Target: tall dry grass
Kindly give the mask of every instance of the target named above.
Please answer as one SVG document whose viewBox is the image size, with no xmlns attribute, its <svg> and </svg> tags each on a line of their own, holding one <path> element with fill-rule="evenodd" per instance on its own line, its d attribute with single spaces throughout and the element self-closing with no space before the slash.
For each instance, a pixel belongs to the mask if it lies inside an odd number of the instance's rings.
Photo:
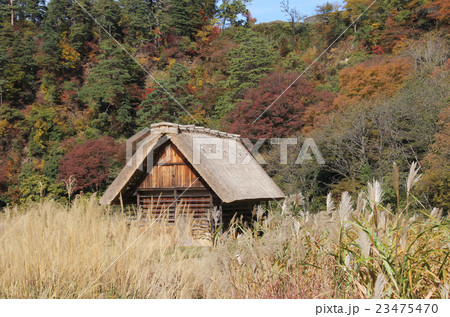
<svg viewBox="0 0 450 317">
<path fill-rule="evenodd" d="M 299 215 L 292 215 L 287 202 L 282 215 L 280 210 L 270 211 L 267 217 L 259 217 L 251 229 L 237 222 L 224 234 L 216 237 L 215 247 L 179 247 L 180 242 L 186 241 L 186 236 L 171 228 L 156 223 L 147 230 L 148 224 L 129 222 L 123 214 L 109 214 L 107 209 L 99 206 L 96 198 L 76 198 L 69 209 L 51 200 L 7 209 L 0 217 L 0 297 L 7 298 L 425 298 L 449 298 L 449 256 L 450 244 L 449 221 L 436 209 L 430 212 L 418 207 L 393 211 L 382 203 L 383 192 L 380 183 L 371 183 L 367 193 L 362 193 L 354 203 L 346 192 L 335 206 L 331 195 L 327 200 L 327 210 L 314 214 L 300 211 Z"/>
</svg>

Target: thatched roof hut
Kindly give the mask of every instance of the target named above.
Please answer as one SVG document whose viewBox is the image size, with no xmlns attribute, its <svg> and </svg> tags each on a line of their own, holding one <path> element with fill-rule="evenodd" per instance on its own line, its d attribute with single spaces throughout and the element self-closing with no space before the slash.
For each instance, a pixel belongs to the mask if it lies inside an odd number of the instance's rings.
<svg viewBox="0 0 450 317">
<path fill-rule="evenodd" d="M 196 126 L 167 123 L 152 124 L 150 130 L 145 130 L 134 137 L 134 148 L 126 165 L 101 198 L 100 202 L 106 205 L 119 204 L 121 200 L 125 203 L 136 202 L 144 212 L 160 213 L 163 208 L 155 206 L 155 202 L 172 212 L 179 204 L 184 203 L 199 218 L 209 218 L 212 208 L 219 212 L 220 222 L 230 219 L 236 213 L 248 217 L 255 205 L 265 201 L 284 199 L 284 194 L 267 174 L 241 142 L 240 136 Z"/>
</svg>

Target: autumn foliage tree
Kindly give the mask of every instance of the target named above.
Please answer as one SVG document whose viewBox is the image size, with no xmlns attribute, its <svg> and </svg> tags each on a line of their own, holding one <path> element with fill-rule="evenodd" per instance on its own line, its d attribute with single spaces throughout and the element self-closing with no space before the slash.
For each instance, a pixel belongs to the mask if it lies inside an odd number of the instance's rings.
<svg viewBox="0 0 450 317">
<path fill-rule="evenodd" d="M 261 81 L 259 87 L 247 90 L 244 96 L 244 100 L 238 103 L 236 107 L 230 112 L 226 119 L 230 123 L 229 130 L 234 133 L 240 133 L 243 137 L 258 138 L 280 137 L 289 136 L 300 132 L 309 123 L 314 122 L 314 118 L 309 117 L 305 114 L 309 113 L 314 117 L 314 111 L 309 111 L 313 108 L 320 109 L 323 113 L 330 110 L 333 98 L 332 94 L 324 91 L 319 92 L 314 89 L 313 85 L 303 78 L 299 78 L 277 101 L 277 99 L 283 92 L 298 76 L 298 74 L 288 74 L 275 72 Z"/>
<path fill-rule="evenodd" d="M 450 21 L 450 2 L 446 0 L 430 0 L 426 5 L 427 8 L 430 8 L 430 12 L 429 15 L 434 18 L 438 19 L 442 24 L 448 26 L 448 25 Z"/>
<path fill-rule="evenodd" d="M 72 150 L 62 157 L 60 161 L 60 170 L 58 180 L 61 181 L 68 180 L 72 175 L 76 180 L 76 184 L 75 191 L 84 190 L 97 191 L 104 188 L 111 175 L 111 171 L 116 165 L 120 165 L 120 158 L 119 154 L 123 149 L 110 137 L 105 136 L 101 138 L 87 141 L 81 144 L 75 145 Z"/>
<path fill-rule="evenodd" d="M 398 58 L 381 59 L 377 59 L 357 65 L 353 67 L 344 69 L 339 72 L 341 95 L 335 100 L 335 104 L 339 107 L 354 103 L 363 99 L 372 99 L 376 97 L 392 97 L 403 85 L 408 77 L 412 74 L 413 70 L 412 63 L 409 59 L 396 57 Z"/>
<path fill-rule="evenodd" d="M 363 0 L 345 0 L 345 10 L 342 15 L 350 22 L 353 23 L 353 31 L 357 39 L 368 48 L 380 52 L 390 52 L 397 42 L 401 41 L 405 38 L 414 38 L 422 32 L 431 29 L 435 24 L 436 17 L 448 14 L 448 5 L 442 4 L 449 1 L 443 0 L 434 0 L 430 1 L 414 0 L 381 1 Z"/>
</svg>

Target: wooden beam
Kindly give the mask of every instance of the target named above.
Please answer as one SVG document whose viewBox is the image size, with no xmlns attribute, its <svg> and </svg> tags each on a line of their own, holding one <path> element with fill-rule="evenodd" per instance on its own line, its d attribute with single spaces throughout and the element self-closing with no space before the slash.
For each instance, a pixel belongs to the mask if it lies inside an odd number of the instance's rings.
<svg viewBox="0 0 450 317">
<path fill-rule="evenodd" d="M 122 192 L 120 192 L 119 201 L 120 199 L 121 210 L 123 214 L 124 212 L 124 205 L 122 196 Z"/>
</svg>

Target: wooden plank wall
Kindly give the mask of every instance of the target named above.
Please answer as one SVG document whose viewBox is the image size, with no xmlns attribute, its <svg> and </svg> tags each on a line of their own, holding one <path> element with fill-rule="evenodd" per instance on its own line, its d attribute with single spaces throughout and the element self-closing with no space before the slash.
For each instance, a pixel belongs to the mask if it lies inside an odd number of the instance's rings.
<svg viewBox="0 0 450 317">
<path fill-rule="evenodd" d="M 195 218 L 206 218 L 210 208 L 214 207 L 211 194 L 205 190 L 196 190 L 192 189 L 188 190 L 182 189 L 171 190 L 161 189 L 143 189 L 138 192 L 140 206 L 141 206 L 144 212 L 151 212 L 155 216 L 160 216 L 160 214 L 166 212 L 174 215 L 176 209 L 178 206 L 178 212 L 186 214 Z"/>
<path fill-rule="evenodd" d="M 211 221 L 210 212 L 213 207 L 213 195 L 202 183 L 197 173 L 192 169 L 178 149 L 169 142 L 165 147 L 161 148 L 156 154 L 154 160 L 154 166 L 151 173 L 146 176 L 139 186 L 137 193 L 138 195 L 138 203 L 142 209 L 142 211 L 150 214 L 157 219 L 168 222 L 170 224 L 175 222 L 176 217 L 175 212 L 180 211 L 179 216 L 184 216 L 189 217 L 192 221 L 192 235 L 197 237 L 201 236 L 203 237 L 211 234 Z"/>
<path fill-rule="evenodd" d="M 183 156 L 170 142 L 155 155 L 155 163 L 151 173 L 146 177 L 140 185 L 139 188 L 171 188 L 194 187 L 204 187 L 195 171 L 188 165 Z"/>
<path fill-rule="evenodd" d="M 141 189 L 138 193 L 139 204 L 144 212 L 158 221 L 163 221 L 169 224 L 174 224 L 176 220 L 181 218 L 188 219 L 192 226 L 192 237 L 197 238 L 211 237 L 211 225 L 212 227 L 211 211 L 213 208 L 213 199 L 211 194 L 205 189 L 177 189 L 173 190 L 159 189 Z"/>
</svg>

